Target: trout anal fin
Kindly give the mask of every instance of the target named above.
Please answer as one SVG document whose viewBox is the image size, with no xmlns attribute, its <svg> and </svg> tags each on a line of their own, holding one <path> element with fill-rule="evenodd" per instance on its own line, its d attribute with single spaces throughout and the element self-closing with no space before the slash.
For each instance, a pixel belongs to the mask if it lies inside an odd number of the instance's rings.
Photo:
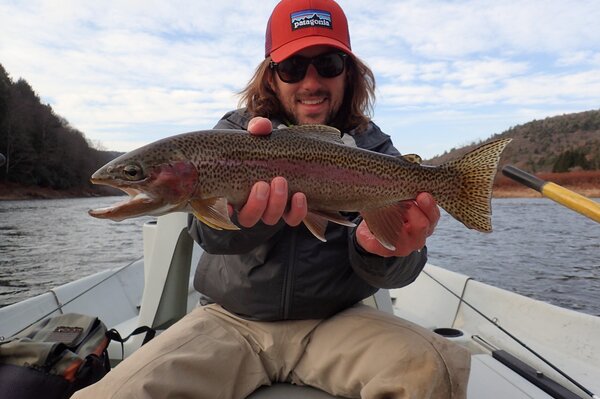
<svg viewBox="0 0 600 399">
<path fill-rule="evenodd" d="M 226 198 L 210 198 L 208 199 L 199 199 L 190 201 L 189 204 L 193 210 L 193 214 L 202 222 L 212 228 L 219 230 L 240 230 L 240 228 L 231 222 L 229 215 Z"/>
<path fill-rule="evenodd" d="M 396 250 L 395 245 L 398 241 L 400 232 L 405 216 L 406 208 L 404 204 L 401 202 L 389 206 L 360 212 L 366 222 L 369 229 L 382 246 L 391 251 Z"/>
</svg>

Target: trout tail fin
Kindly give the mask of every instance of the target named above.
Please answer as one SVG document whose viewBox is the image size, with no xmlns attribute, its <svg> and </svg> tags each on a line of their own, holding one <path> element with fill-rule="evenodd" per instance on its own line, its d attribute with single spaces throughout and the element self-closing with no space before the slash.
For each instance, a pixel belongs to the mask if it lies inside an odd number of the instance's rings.
<svg viewBox="0 0 600 399">
<path fill-rule="evenodd" d="M 451 215 L 469 228 L 484 232 L 491 232 L 491 206 L 492 188 L 501 154 L 512 139 L 500 139 L 483 145 L 475 149 L 456 160 L 450 161 L 439 167 L 447 170 L 455 177 L 448 183 L 453 185 L 442 192 L 434 195 L 439 205 Z"/>
</svg>

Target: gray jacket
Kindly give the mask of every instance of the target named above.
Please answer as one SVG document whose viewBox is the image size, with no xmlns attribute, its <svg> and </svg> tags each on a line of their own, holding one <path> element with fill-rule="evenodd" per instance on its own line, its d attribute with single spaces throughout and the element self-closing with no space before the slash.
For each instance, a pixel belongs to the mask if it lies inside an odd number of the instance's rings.
<svg viewBox="0 0 600 399">
<path fill-rule="evenodd" d="M 256 320 L 280 320 L 326 318 L 352 305 L 373 294 L 380 288 L 395 288 L 407 285 L 414 281 L 426 263 L 426 249 L 414 252 L 407 257 L 385 258 L 370 254 L 360 249 L 355 241 L 355 229 L 331 223 L 327 227 L 325 244 L 318 240 L 302 225 L 292 228 L 282 221 L 272 227 L 259 222 L 256 226 L 238 231 L 214 230 L 190 216 L 189 232 L 205 251 L 200 260 L 195 275 L 194 286 L 201 293 L 230 311 L 243 317 Z M 398 151 L 393 147 L 390 137 L 381 132 L 375 124 L 371 123 L 368 130 L 359 134 L 349 133 L 359 147 L 383 153 L 398 155 Z M 214 128 L 246 129 L 250 117 L 241 110 L 227 113 Z M 358 223 L 361 217 L 357 214 L 347 214 L 348 218 Z M 278 128 L 280 121 L 273 120 L 273 125 Z"/>
</svg>

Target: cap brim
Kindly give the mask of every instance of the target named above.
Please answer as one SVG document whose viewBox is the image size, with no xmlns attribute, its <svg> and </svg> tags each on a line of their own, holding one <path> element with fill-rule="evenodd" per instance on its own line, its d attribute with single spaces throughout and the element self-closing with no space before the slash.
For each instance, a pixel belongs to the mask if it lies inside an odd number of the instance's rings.
<svg viewBox="0 0 600 399">
<path fill-rule="evenodd" d="M 352 53 L 349 48 L 339 41 L 328 37 L 320 36 L 306 36 L 308 37 L 303 37 L 288 43 L 272 51 L 270 55 L 272 60 L 275 62 L 279 62 L 306 48 L 319 45 L 330 46 L 338 49 L 350 54 Z"/>
</svg>

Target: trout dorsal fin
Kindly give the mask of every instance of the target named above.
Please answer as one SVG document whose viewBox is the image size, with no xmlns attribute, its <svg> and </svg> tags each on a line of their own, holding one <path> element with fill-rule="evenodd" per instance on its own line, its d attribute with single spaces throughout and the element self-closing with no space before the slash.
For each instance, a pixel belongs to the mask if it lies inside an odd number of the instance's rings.
<svg viewBox="0 0 600 399">
<path fill-rule="evenodd" d="M 399 156 L 410 163 L 418 164 L 422 164 L 422 159 L 419 155 L 415 154 L 405 154 L 403 155 Z"/>
<path fill-rule="evenodd" d="M 309 137 L 314 139 L 326 141 L 344 145 L 344 143 L 341 138 L 342 134 L 338 129 L 329 126 L 316 124 L 310 124 L 306 125 L 297 125 L 282 129 L 278 129 L 277 131 L 282 133 L 289 134 L 296 134 L 301 135 L 305 137 Z"/>
</svg>

